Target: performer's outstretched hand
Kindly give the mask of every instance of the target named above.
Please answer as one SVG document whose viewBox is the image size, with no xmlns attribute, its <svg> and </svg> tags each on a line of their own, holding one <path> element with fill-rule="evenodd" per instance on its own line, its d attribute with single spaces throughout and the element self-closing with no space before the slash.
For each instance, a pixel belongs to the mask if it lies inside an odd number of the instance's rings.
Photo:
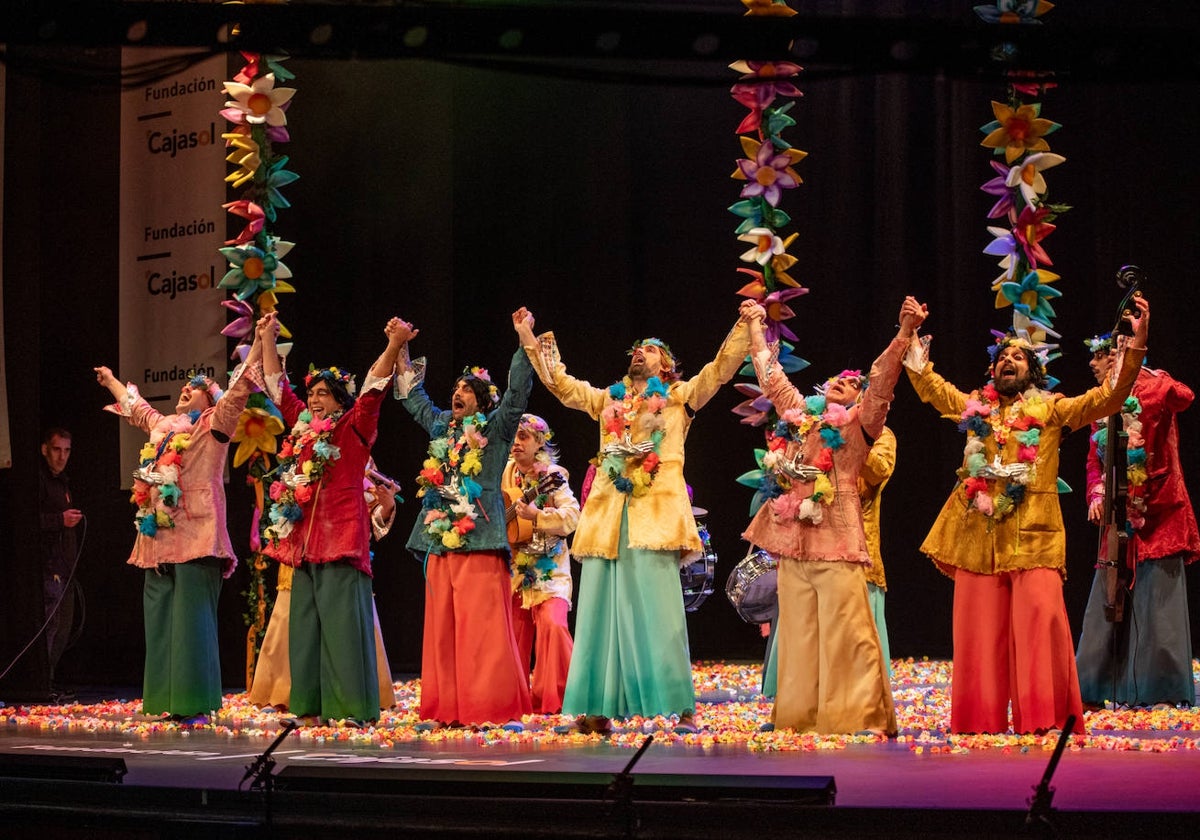
<svg viewBox="0 0 1200 840">
<path fill-rule="evenodd" d="M 534 315 L 526 307 L 522 306 L 512 314 L 512 321 L 514 329 L 517 333 L 522 344 L 526 346 L 533 346 L 536 342 L 533 331 L 535 323 Z"/>
<path fill-rule="evenodd" d="M 419 334 L 419 329 L 414 329 L 411 323 L 405 321 L 398 317 L 393 317 L 386 323 L 384 331 L 390 344 L 405 344 Z"/>
</svg>

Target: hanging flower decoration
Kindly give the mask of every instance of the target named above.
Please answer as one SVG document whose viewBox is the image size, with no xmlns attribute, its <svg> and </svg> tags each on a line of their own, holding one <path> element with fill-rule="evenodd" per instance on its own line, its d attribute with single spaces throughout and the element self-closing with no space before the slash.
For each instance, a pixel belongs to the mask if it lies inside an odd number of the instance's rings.
<svg viewBox="0 0 1200 840">
<path fill-rule="evenodd" d="M 297 91 L 281 84 L 296 78 L 283 66 L 287 56 L 243 52 L 244 65 L 222 89 L 227 96 L 220 114 L 231 124 L 222 135 L 232 169 L 224 180 L 241 193 L 222 207 L 241 224 L 241 230 L 220 249 L 230 267 L 218 285 L 231 291 L 232 299 L 223 302 L 233 319 L 221 332 L 238 343 L 232 354 L 244 358 L 258 318 L 277 309 L 278 295 L 296 290 L 287 282 L 293 275 L 282 260 L 294 246 L 274 233 L 280 210 L 291 207 L 283 191 L 298 178 L 276 147 L 290 140 L 287 112 Z M 251 578 L 247 591 L 247 683 L 252 679 L 255 658 L 265 630 L 271 604 L 263 579 L 268 564 L 260 551 L 262 538 L 278 539 L 297 522 L 300 510 L 297 499 L 310 489 L 303 481 L 287 484 L 277 480 L 272 486 L 269 508 L 263 481 L 269 475 L 297 474 L 313 478 L 312 471 L 295 473 L 295 464 L 280 464 L 288 469 L 272 472 L 271 459 L 284 428 L 277 408 L 262 394 L 252 394 L 238 422 L 234 466 L 247 466 L 247 481 L 255 491 L 256 513 L 250 539 L 253 554 L 247 560 Z M 318 466 L 338 456 L 324 447 L 307 462 Z M 283 447 L 294 459 L 298 439 Z M 279 322 L 280 337 L 289 339 L 292 333 Z"/>
<path fill-rule="evenodd" d="M 989 23 L 1024 24 L 1038 24 L 1042 22 L 1036 19 L 1052 9 L 1054 4 L 1044 0 L 998 0 L 993 5 L 987 6 L 983 5 L 974 7 L 975 12 L 980 18 Z"/>
<path fill-rule="evenodd" d="M 799 234 L 781 235 L 780 231 L 791 223 L 790 216 L 779 207 L 785 193 L 799 187 L 803 181 L 795 167 L 808 155 L 786 140 L 783 133 L 797 124 L 790 111 L 803 94 L 794 81 L 803 68 L 790 61 L 736 61 L 729 67 L 741 75 L 731 89 L 732 98 L 748 110 L 736 129 L 743 154 L 730 177 L 744 182 L 738 200 L 727 209 L 741 220 L 734 231 L 738 240 L 752 246 L 740 254 L 741 261 L 752 265 L 736 269 L 750 279 L 735 294 L 761 304 L 766 312 L 764 331 L 783 371 L 791 373 L 804 369 L 809 363 L 793 354 L 796 335 L 785 323 L 796 315 L 789 302 L 809 292 L 789 273 L 798 261 L 789 251 Z M 756 384 L 736 384 L 736 388 L 748 399 L 732 409 L 744 425 L 766 425 L 768 449 L 755 451 L 759 468 L 740 477 L 738 482 L 756 489 L 750 513 L 769 500 L 778 501 L 784 490 L 773 467 L 780 438 L 775 434 L 775 411 Z M 797 13 L 781 0 L 742 0 L 747 16 L 791 17 Z M 753 364 L 746 363 L 738 374 L 754 377 Z"/>
<path fill-rule="evenodd" d="M 983 147 L 991 149 L 996 159 L 989 162 L 994 175 L 980 188 L 996 200 L 987 214 L 988 220 L 1003 219 L 1008 226 L 990 225 L 986 229 L 993 239 L 982 251 L 998 258 L 1002 273 L 991 282 L 997 308 L 1013 307 L 1011 328 L 992 332 L 995 342 L 990 351 L 993 355 L 1001 346 L 1014 343 L 1035 354 L 1043 366 L 1057 356 L 1052 323 L 1056 314 L 1051 302 L 1063 293 L 1052 285 L 1061 278 L 1044 267 L 1053 263 L 1042 242 L 1055 230 L 1054 220 L 1070 207 L 1050 202 L 1046 171 L 1065 162 L 1065 157 L 1051 152 L 1047 138 L 1062 126 L 1042 116 L 1042 103 L 1030 100 L 1055 87 L 1041 74 L 1013 70 L 1009 80 L 1006 102 L 991 101 L 992 120 L 981 127 Z M 967 435 L 962 464 L 958 471 L 959 489 L 967 509 L 994 522 L 1011 514 L 1024 500 L 1027 487 L 1035 478 L 1041 435 L 1051 405 L 1041 390 L 1032 387 L 1004 406 L 991 383 L 968 397 L 958 428 Z M 1053 5 L 1039 0 L 999 0 L 992 6 L 975 6 L 976 13 L 987 22 L 999 24 L 1035 24 Z M 989 462 L 985 453 L 990 443 L 994 455 Z"/>
</svg>

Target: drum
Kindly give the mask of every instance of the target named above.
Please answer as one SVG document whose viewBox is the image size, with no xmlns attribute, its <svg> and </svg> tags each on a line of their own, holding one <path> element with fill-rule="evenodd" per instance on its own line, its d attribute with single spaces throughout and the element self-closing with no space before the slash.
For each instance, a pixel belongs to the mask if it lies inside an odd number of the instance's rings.
<svg viewBox="0 0 1200 840">
<path fill-rule="evenodd" d="M 731 573 L 726 584 L 726 594 L 740 617 L 747 622 L 757 624 L 774 620 L 778 614 L 777 583 L 777 559 L 763 549 L 753 550 L 738 563 Z"/>
<path fill-rule="evenodd" d="M 713 591 L 717 556 L 711 545 L 711 538 L 704 524 L 697 522 L 697 529 L 703 545 L 702 552 L 693 552 L 685 557 L 680 569 L 680 573 L 685 611 L 695 612 Z"/>
</svg>

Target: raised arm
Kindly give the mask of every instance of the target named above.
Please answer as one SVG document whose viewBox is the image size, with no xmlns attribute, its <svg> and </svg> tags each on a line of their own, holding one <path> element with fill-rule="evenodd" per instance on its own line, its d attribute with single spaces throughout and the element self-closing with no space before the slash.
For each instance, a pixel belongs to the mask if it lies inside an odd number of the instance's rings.
<svg viewBox="0 0 1200 840">
<path fill-rule="evenodd" d="M 419 331 L 414 329 L 411 324 L 396 317 L 392 317 L 387 323 L 384 330 L 387 340 L 387 345 L 370 370 L 369 375 L 376 378 L 386 378 L 390 376 L 395 368 L 401 352 L 409 340 L 417 335 Z"/>
<path fill-rule="evenodd" d="M 863 429 L 872 438 L 877 438 L 881 434 L 894 394 L 895 383 L 898 378 L 904 355 L 919 326 L 923 323 L 928 314 L 927 307 L 908 295 L 902 304 L 898 318 L 900 324 L 897 334 L 872 365 L 869 376 L 869 386 L 864 394 L 860 416 Z"/>
<path fill-rule="evenodd" d="M 124 404 L 128 397 L 129 393 L 125 385 L 115 378 L 110 368 L 106 366 L 101 366 L 93 368 L 96 374 L 97 382 L 102 386 L 108 389 L 111 394 L 119 404 Z"/>
</svg>

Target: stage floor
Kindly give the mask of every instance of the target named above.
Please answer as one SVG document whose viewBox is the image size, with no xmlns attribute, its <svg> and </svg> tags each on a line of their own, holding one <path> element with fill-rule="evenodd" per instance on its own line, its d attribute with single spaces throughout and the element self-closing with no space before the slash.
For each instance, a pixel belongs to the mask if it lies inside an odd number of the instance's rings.
<svg viewBox="0 0 1200 840">
<path fill-rule="evenodd" d="M 525 732 L 454 730 L 426 733 L 415 731 L 419 681 L 397 682 L 398 706 L 383 713 L 377 726 L 362 729 L 333 725 L 297 729 L 274 750 L 276 779 L 311 788 L 367 790 L 368 782 L 419 795 L 441 779 L 446 795 L 462 796 L 474 781 L 480 791 L 494 784 L 508 796 L 567 797 L 565 784 L 595 786 L 600 793 L 625 768 L 649 734 L 654 739 L 631 771 L 638 786 L 683 784 L 722 790 L 719 797 L 734 800 L 772 796 L 771 788 L 796 798 L 832 779 L 838 809 L 881 809 L 910 812 L 967 811 L 1024 813 L 1052 755 L 1058 736 L 948 736 L 948 662 L 896 661 L 893 685 L 902 733 L 891 741 L 862 735 L 826 737 L 757 731 L 771 704 L 757 693 L 758 666 L 730 663 L 696 664 L 699 734 L 676 734 L 669 719 L 632 719 L 609 737 L 554 733 L 553 727 L 568 721 L 560 716 L 531 716 Z M 286 716 L 249 707 L 243 693 L 230 694 L 210 725 L 189 726 L 141 715 L 137 697 L 81 689 L 79 702 L 63 706 L 9 705 L 0 712 L 0 762 L 12 756 L 36 756 L 41 760 L 123 759 L 125 788 L 222 792 L 248 787 L 247 768 L 275 739 Z M 1163 817 L 1156 834 L 1171 834 L 1172 817 L 1200 818 L 1200 708 L 1104 711 L 1085 713 L 1082 732 L 1072 737 L 1053 777 L 1053 807 L 1064 814 L 1140 814 Z"/>
</svg>

